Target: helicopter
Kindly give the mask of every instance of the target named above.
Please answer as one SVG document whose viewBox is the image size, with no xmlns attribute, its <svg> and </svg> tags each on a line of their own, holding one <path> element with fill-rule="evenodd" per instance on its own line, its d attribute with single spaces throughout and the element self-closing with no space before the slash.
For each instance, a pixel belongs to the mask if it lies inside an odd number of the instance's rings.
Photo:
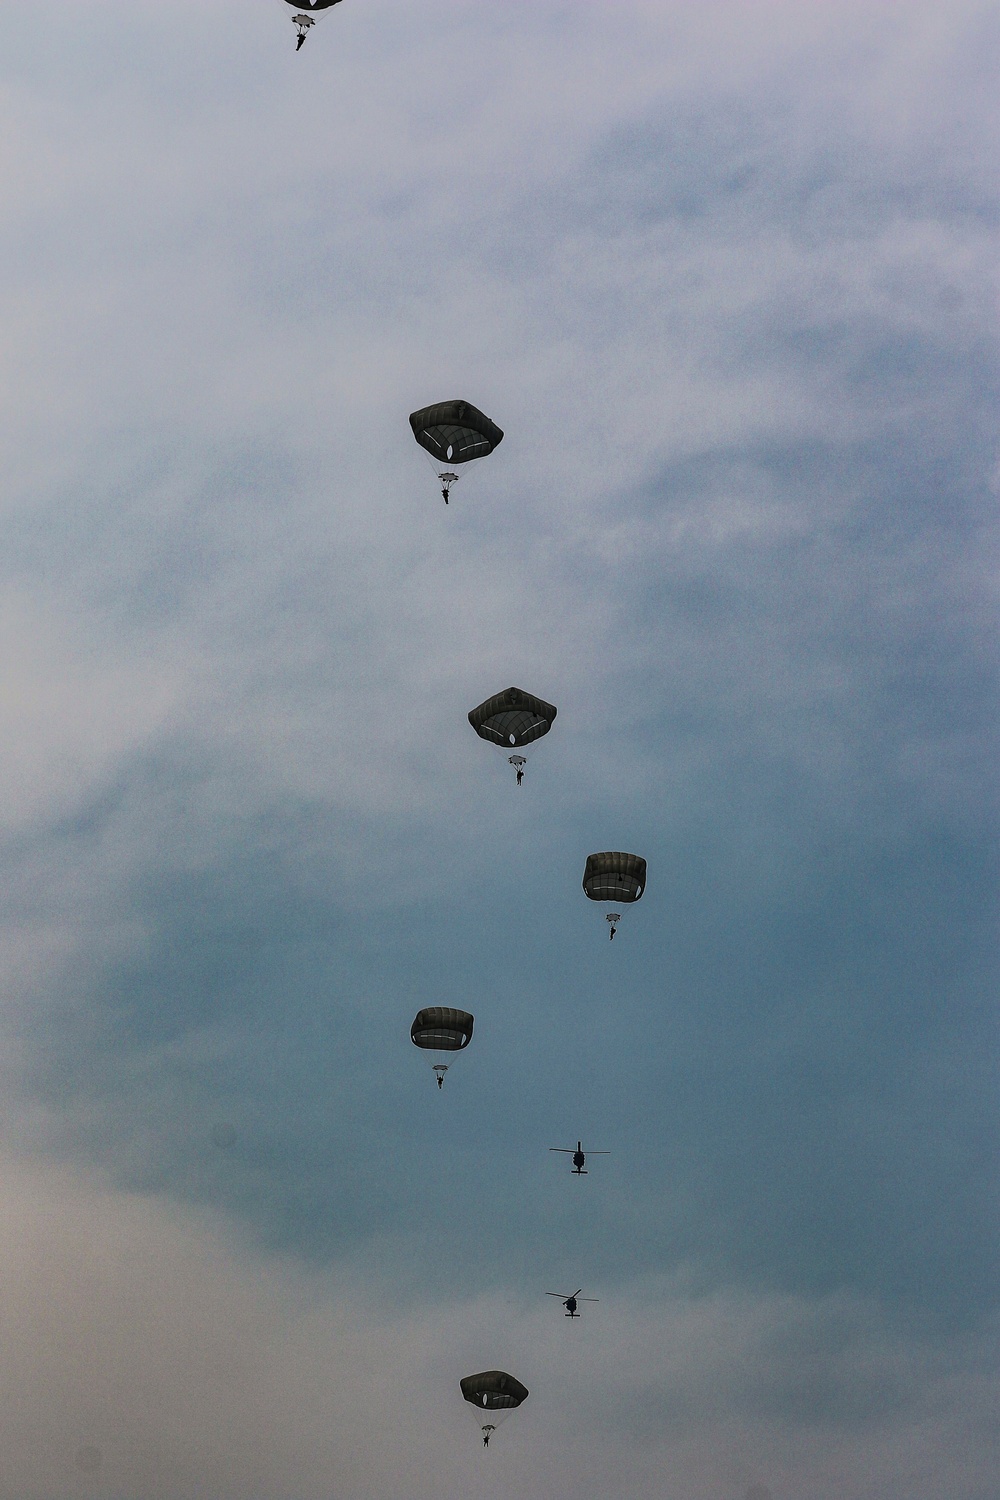
<svg viewBox="0 0 1000 1500">
<path fill-rule="evenodd" d="M 562 1294 L 547 1292 L 546 1295 L 559 1298 L 562 1302 L 565 1309 L 565 1316 L 572 1319 L 581 1317 L 578 1308 L 578 1301 L 596 1302 L 600 1299 L 592 1298 L 581 1298 L 579 1294 L 582 1288 L 567 1297 Z"/>
<path fill-rule="evenodd" d="M 550 1151 L 559 1152 L 572 1155 L 573 1159 L 572 1173 L 576 1175 L 588 1175 L 585 1165 L 586 1155 L 582 1148 L 582 1144 L 579 1140 L 576 1148 L 549 1148 Z M 612 1154 L 606 1151 L 596 1151 L 588 1154 Z"/>
</svg>

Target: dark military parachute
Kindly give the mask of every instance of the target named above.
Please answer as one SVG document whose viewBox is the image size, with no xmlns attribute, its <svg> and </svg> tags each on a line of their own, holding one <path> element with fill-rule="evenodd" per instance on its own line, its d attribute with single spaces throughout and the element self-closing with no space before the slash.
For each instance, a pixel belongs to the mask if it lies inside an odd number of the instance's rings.
<svg viewBox="0 0 1000 1500">
<path fill-rule="evenodd" d="M 631 903 L 640 899 L 644 891 L 646 879 L 646 862 L 644 858 L 631 854 L 619 852 L 604 852 L 588 855 L 583 880 L 583 888 L 587 896 L 593 901 L 611 901 L 616 903 Z"/>
<path fill-rule="evenodd" d="M 491 454 L 503 439 L 503 431 L 479 410 L 466 401 L 454 400 L 429 406 L 411 414 L 409 420 L 416 441 L 430 456 L 442 486 L 442 495 L 447 505 L 451 486 L 458 480 L 459 475 L 439 469 L 441 464 L 462 465 Z"/>
<path fill-rule="evenodd" d="M 511 687 L 485 701 L 468 714 L 469 722 L 481 738 L 502 748 L 520 748 L 532 743 L 548 733 L 557 714 L 556 707 L 515 687 Z"/>
<path fill-rule="evenodd" d="M 473 1033 L 474 1017 L 465 1011 L 443 1007 L 429 1007 L 421 1010 L 414 1019 L 411 1028 L 411 1039 L 415 1045 L 426 1050 L 443 1051 L 460 1051 L 468 1045 Z"/>
<path fill-rule="evenodd" d="M 444 1076 L 451 1065 L 451 1054 L 464 1050 L 471 1040 L 474 1026 L 474 1017 L 466 1011 L 444 1007 L 428 1007 L 419 1011 L 411 1026 L 411 1039 L 417 1047 L 432 1054 L 431 1065 L 436 1076 L 439 1089 L 443 1087 Z"/>
<path fill-rule="evenodd" d="M 322 10 L 330 7 L 335 4 L 340 3 L 340 0 L 286 0 L 286 3 L 299 9 L 304 10 Z"/>
<path fill-rule="evenodd" d="M 462 400 L 454 400 L 433 405 L 411 414 L 409 420 L 416 440 L 436 461 L 460 464 L 486 456 L 498 446 L 504 435 L 500 428 L 474 406 Z"/>
<path fill-rule="evenodd" d="M 526 1388 L 514 1377 L 504 1372 L 494 1370 L 463 1378 L 460 1383 L 463 1399 L 477 1410 L 477 1420 L 482 1433 L 484 1447 L 488 1447 L 490 1439 L 497 1427 L 503 1423 L 513 1410 L 520 1406 L 529 1394 Z"/>
<path fill-rule="evenodd" d="M 516 1408 L 527 1399 L 529 1392 L 516 1378 L 505 1372 L 493 1370 L 463 1378 L 460 1382 L 463 1399 L 481 1410 L 494 1411 Z"/>
<path fill-rule="evenodd" d="M 641 857 L 626 853 L 610 851 L 588 855 L 582 884 L 587 897 L 594 901 L 622 904 L 634 903 L 640 899 L 644 891 L 646 878 L 646 861 Z M 614 940 L 621 916 L 618 911 L 608 912 L 605 919 L 610 928 L 610 940 Z"/>
</svg>

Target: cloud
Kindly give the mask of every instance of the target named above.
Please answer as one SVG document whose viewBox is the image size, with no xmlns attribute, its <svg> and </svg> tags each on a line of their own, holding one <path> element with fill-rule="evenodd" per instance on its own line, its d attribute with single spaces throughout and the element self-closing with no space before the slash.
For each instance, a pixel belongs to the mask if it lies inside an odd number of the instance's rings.
<svg viewBox="0 0 1000 1500">
<path fill-rule="evenodd" d="M 6 790 L 6 828 L 31 826 L 40 815 L 51 818 L 75 808 L 121 760 L 156 738 L 168 721 L 181 693 L 181 675 L 171 662 L 134 654 L 124 642 L 115 647 L 99 639 L 85 640 L 78 621 L 70 621 L 51 598 L 42 601 L 37 595 L 8 593 L 0 622 L 0 639 L 3 643 L 3 695 L 0 712 L 3 747 L 0 769 Z"/>
<path fill-rule="evenodd" d="M 391 1310 L 374 1306 L 352 1277 L 306 1272 L 294 1261 L 249 1255 L 208 1215 L 193 1215 L 62 1172 L 6 1163 L 0 1209 L 5 1274 L 3 1387 L 10 1421 L 1 1494 L 24 1499 L 93 1493 L 181 1497 L 204 1492 L 227 1496 L 432 1495 L 482 1482 L 485 1462 L 494 1481 L 558 1496 L 604 1493 L 611 1476 L 625 1498 L 653 1493 L 740 1496 L 765 1476 L 775 1495 L 896 1494 L 902 1473 L 915 1500 L 941 1493 L 984 1494 L 990 1481 L 992 1343 L 983 1338 L 928 1346 L 917 1332 L 892 1332 L 871 1308 L 852 1300 L 750 1299 L 730 1291 L 701 1298 L 678 1282 L 643 1283 L 587 1309 L 585 1322 L 573 1325 L 523 1295 Z M 458 1391 L 459 1375 L 496 1363 L 516 1369 L 532 1393 L 485 1458 Z"/>
<path fill-rule="evenodd" d="M 996 373 L 994 7 L 758 5 L 401 6 L 337 6 L 296 56 L 285 6 L 53 7 L 48 31 L 15 15 L 1 92 L 6 243 L 0 444 L 5 459 L 3 828 L 4 1130 L 11 1150 L 66 1169 L 18 1192 L 174 1247 L 151 1281 L 205 1283 L 232 1314 L 234 1387 L 175 1410 L 174 1428 L 206 1433 L 159 1475 L 73 1411 L 86 1375 L 66 1375 L 50 1442 L 83 1482 L 139 1493 L 319 1493 L 332 1448 L 268 1438 L 297 1430 L 290 1396 L 253 1394 L 256 1362 L 313 1372 L 315 1392 L 289 1381 L 312 1434 L 336 1387 L 347 1493 L 418 1493 L 446 1464 L 417 1371 L 426 1352 L 437 1393 L 506 1326 L 566 1406 L 498 1462 L 530 1494 L 529 1452 L 544 1453 L 545 1492 L 848 1494 L 986 1494 L 975 1424 L 994 1375 L 982 1352 L 996 1303 L 994 1078 Z M 462 394 L 484 406 L 508 436 L 445 510 L 404 420 L 424 400 Z M 519 793 L 464 720 L 469 707 L 513 681 L 560 706 Z M 569 1370 L 563 1328 L 505 1308 L 555 1271 L 599 1279 L 605 1348 Z M 611 948 L 579 888 L 586 853 L 632 847 L 650 859 L 650 887 Z M 407 1039 L 413 1011 L 431 1002 L 474 1008 L 477 1038 L 438 1096 Z M 585 1184 L 562 1178 L 545 1149 L 580 1137 L 614 1152 Z M 356 1396 L 301 1323 L 300 1306 L 362 1371 Z M 194 1293 L 192 1389 L 213 1384 L 197 1326 L 214 1318 Z M 367 1438 L 383 1382 L 410 1417 Z M 129 1293 L 137 1324 L 160 1304 L 146 1281 Z M 187 1357 L 166 1350 L 155 1377 L 164 1392 Z M 84 1316 L 61 1269 L 67 1321 Z M 103 1198 L 72 1175 L 107 1174 Z"/>
</svg>

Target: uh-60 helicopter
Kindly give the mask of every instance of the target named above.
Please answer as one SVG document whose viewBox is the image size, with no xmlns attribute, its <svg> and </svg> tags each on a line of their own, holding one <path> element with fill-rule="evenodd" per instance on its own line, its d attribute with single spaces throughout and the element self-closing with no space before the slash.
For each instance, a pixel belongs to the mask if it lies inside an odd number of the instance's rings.
<svg viewBox="0 0 1000 1500">
<path fill-rule="evenodd" d="M 585 1165 L 586 1155 L 582 1148 L 582 1144 L 579 1140 L 576 1148 L 549 1148 L 550 1151 L 566 1154 L 571 1154 L 573 1159 L 572 1171 L 573 1175 L 588 1175 Z M 596 1151 L 587 1154 L 612 1154 L 607 1151 Z"/>
<path fill-rule="evenodd" d="M 559 1298 L 562 1302 L 565 1309 L 565 1316 L 573 1319 L 581 1316 L 578 1310 L 579 1301 L 596 1303 L 600 1299 L 580 1297 L 581 1288 L 568 1296 L 558 1293 L 547 1292 L 546 1295 Z"/>
</svg>

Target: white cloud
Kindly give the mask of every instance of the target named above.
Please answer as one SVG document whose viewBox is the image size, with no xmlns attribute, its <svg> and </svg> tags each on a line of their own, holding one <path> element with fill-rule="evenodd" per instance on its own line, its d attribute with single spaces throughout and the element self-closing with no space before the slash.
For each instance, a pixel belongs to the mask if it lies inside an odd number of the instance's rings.
<svg viewBox="0 0 1000 1500">
<path fill-rule="evenodd" d="M 109 642 L 90 630 L 90 621 L 71 620 L 50 593 L 47 597 L 23 590 L 8 593 L 0 610 L 0 779 L 4 787 L 4 832 L 26 827 L 42 814 L 50 819 L 74 810 L 123 758 L 133 755 L 163 731 L 182 696 L 182 670 L 162 654 L 138 651 L 128 641 Z"/>
</svg>

